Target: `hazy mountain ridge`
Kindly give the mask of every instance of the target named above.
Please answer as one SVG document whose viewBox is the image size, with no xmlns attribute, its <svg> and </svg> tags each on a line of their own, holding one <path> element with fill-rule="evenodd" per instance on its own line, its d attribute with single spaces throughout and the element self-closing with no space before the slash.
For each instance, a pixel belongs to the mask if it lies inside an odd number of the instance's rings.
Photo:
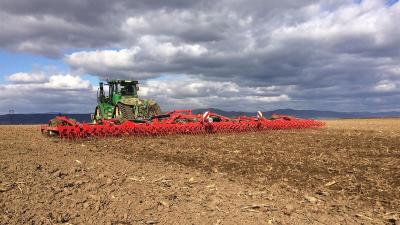
<svg viewBox="0 0 400 225">
<path fill-rule="evenodd" d="M 361 118 L 384 117 L 396 117 L 400 116 L 400 112 L 395 111 L 383 112 L 341 112 L 333 111 L 311 110 L 307 110 L 285 109 L 276 109 L 278 110 L 266 111 L 263 112 L 264 117 L 269 117 L 273 114 L 283 114 L 295 116 L 301 118 L 315 118 L 326 119 L 333 118 L 331 119 L 338 118 Z M 225 111 L 213 108 L 207 108 L 203 109 L 198 109 L 192 110 L 196 113 L 204 112 L 207 111 L 211 111 L 222 115 L 229 116 L 237 116 L 242 115 L 251 116 L 255 116 L 257 112 L 247 112 L 229 111 Z"/>
<path fill-rule="evenodd" d="M 385 117 L 400 117 L 400 112 L 395 111 L 385 112 L 378 112 L 374 113 L 370 112 L 341 112 L 331 111 L 309 110 L 281 109 L 276 110 L 263 112 L 264 117 L 269 117 L 273 114 L 283 114 L 295 116 L 301 118 L 331 119 L 338 118 L 362 118 Z M 0 115 L 0 124 L 46 124 L 51 119 L 60 114 L 58 113 L 35 113 L 31 114 L 11 114 Z M 256 116 L 256 112 L 226 111 L 214 108 L 205 108 L 203 109 L 194 109 L 192 113 L 202 113 L 206 111 L 211 111 L 215 113 L 230 117 L 240 116 L 241 115 L 252 116 Z M 79 114 L 76 113 L 72 114 L 62 114 L 75 119 L 80 122 L 90 122 L 90 114 Z"/>
<path fill-rule="evenodd" d="M 59 113 L 36 113 L 34 114 L 11 114 L 0 115 L 0 124 L 4 124 L 2 125 L 9 124 L 46 124 L 54 117 L 59 115 Z M 73 118 L 80 122 L 89 122 L 91 121 L 90 116 L 90 114 L 62 114 L 70 118 Z"/>
</svg>

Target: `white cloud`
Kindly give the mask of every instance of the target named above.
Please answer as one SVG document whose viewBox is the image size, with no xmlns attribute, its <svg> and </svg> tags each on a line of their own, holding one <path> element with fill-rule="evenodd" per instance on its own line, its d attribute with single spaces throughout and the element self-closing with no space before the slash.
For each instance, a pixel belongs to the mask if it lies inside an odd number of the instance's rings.
<svg viewBox="0 0 400 225">
<path fill-rule="evenodd" d="M 277 96 L 247 96 L 243 97 L 244 100 L 253 101 L 251 102 L 258 103 L 267 103 L 278 102 L 289 101 L 290 99 L 291 98 L 287 95 L 284 94 Z M 265 107 L 264 105 L 263 107 Z"/>
<path fill-rule="evenodd" d="M 399 41 L 399 36 L 400 32 L 397 28 L 400 17 L 400 7 L 386 7 L 385 1 L 365 0 L 358 4 L 345 4 L 335 10 L 326 10 L 323 4 L 319 4 L 316 11 L 315 6 L 310 12 L 309 8 L 305 8 L 303 12 L 309 15 L 309 18 L 303 22 L 285 25 L 275 28 L 272 33 L 272 37 L 275 42 L 281 42 L 296 39 L 300 39 L 312 41 L 319 47 L 341 52 L 360 53 L 366 52 L 381 47 L 392 45 Z"/>
<path fill-rule="evenodd" d="M 12 84 L 4 85 L 4 87 L 8 87 L 13 88 L 13 87 L 26 88 L 33 88 L 56 89 L 71 90 L 88 89 L 92 88 L 90 81 L 84 80 L 81 77 L 68 74 L 58 74 L 47 76 L 43 73 L 26 73 L 20 72 L 7 76 L 7 80 L 12 82 Z"/>
<path fill-rule="evenodd" d="M 396 89 L 396 84 L 392 81 L 386 80 L 382 80 L 384 81 L 380 81 L 374 88 L 374 90 L 378 91 L 379 92 L 385 92 L 392 91 Z"/>
<path fill-rule="evenodd" d="M 134 62 L 135 55 L 137 55 L 141 48 L 136 47 L 136 48 L 117 50 L 104 50 L 88 51 L 76 52 L 71 54 L 66 57 L 66 61 L 72 66 L 80 67 L 79 66 L 88 68 L 88 70 L 94 70 L 101 69 L 101 67 L 108 69 L 108 70 L 129 68 Z"/>
<path fill-rule="evenodd" d="M 15 73 L 10 75 L 6 77 L 7 80 L 12 82 L 15 83 L 41 83 L 47 80 L 48 79 L 46 75 L 42 73 L 30 73 L 18 72 L 20 73 Z"/>
<path fill-rule="evenodd" d="M 152 80 L 143 83 L 139 92 L 140 95 L 147 98 L 152 98 L 159 102 L 164 110 L 171 110 L 175 108 L 185 109 L 192 108 L 202 108 L 209 107 L 222 108 L 228 110 L 256 111 L 262 109 L 271 109 L 269 103 L 277 103 L 281 104 L 291 100 L 288 94 L 293 90 L 293 87 L 287 86 L 274 86 L 261 88 L 257 88 L 245 86 L 241 86 L 232 82 L 220 82 L 206 81 L 194 78 L 176 80 L 172 78 L 167 80 Z"/>
<path fill-rule="evenodd" d="M 156 70 L 161 66 L 169 63 L 179 57 L 183 58 L 188 57 L 200 57 L 207 53 L 207 49 L 199 44 L 174 44 L 171 42 L 162 41 L 152 36 L 145 36 L 140 38 L 136 46 L 129 49 L 113 50 L 106 50 L 86 51 L 76 52 L 65 56 L 65 60 L 70 66 L 78 71 L 93 74 L 105 78 L 132 77 L 136 79 L 143 79 L 157 76 L 160 74 L 151 73 L 152 64 Z"/>
<path fill-rule="evenodd" d="M 44 83 L 43 87 L 47 88 L 56 89 L 73 90 L 77 90 L 81 89 L 86 90 L 91 89 L 91 85 L 90 81 L 84 80 L 81 79 L 81 77 L 68 74 L 65 75 L 59 74 L 50 77 L 48 82 Z"/>
<path fill-rule="evenodd" d="M 139 16 L 141 17 L 128 17 L 123 25 L 123 27 L 125 30 L 138 29 L 148 28 L 149 26 L 149 25 L 146 21 L 143 16 Z"/>
<path fill-rule="evenodd" d="M 139 46 L 143 46 L 141 49 L 147 53 L 155 57 L 159 57 L 163 60 L 167 60 L 171 57 L 179 55 L 182 55 L 190 57 L 197 57 L 203 54 L 207 53 L 207 49 L 205 47 L 198 44 L 174 44 L 170 42 L 163 42 L 158 40 L 153 36 L 145 36 L 141 37 L 138 43 Z"/>
<path fill-rule="evenodd" d="M 91 112 L 95 106 L 96 92 L 90 83 L 90 82 L 79 77 L 68 74 L 60 74 L 52 75 L 40 82 L 38 80 L 35 82 L 21 82 L 21 77 L 25 78 L 27 77 L 31 78 L 32 74 L 22 76 L 21 75 L 13 83 L 0 85 L 0 103 L 1 109 L 0 113 L 5 113 L 9 109 L 14 109 L 16 113 L 33 112 Z M 18 76 L 13 76 L 14 78 Z"/>
</svg>

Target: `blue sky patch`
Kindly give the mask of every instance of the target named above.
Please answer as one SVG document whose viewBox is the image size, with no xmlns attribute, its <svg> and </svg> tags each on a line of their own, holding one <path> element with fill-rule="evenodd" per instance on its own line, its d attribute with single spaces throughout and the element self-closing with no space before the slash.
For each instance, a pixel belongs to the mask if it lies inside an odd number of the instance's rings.
<svg viewBox="0 0 400 225">
<path fill-rule="evenodd" d="M 0 51 L 0 62 L 1 60 L 0 69 L 0 82 L 2 83 L 6 82 L 5 77 L 15 73 L 22 72 L 47 71 L 49 72 L 54 71 L 58 73 L 66 73 L 69 69 L 67 65 L 65 65 L 63 61 L 59 59 L 52 59 L 42 56 L 34 55 L 27 53 L 15 53 L 3 51 Z"/>
</svg>

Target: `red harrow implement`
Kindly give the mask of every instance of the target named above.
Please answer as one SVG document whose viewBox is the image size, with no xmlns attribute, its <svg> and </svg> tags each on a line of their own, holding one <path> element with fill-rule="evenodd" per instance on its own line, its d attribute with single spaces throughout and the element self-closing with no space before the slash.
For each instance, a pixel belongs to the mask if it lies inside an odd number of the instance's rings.
<svg viewBox="0 0 400 225">
<path fill-rule="evenodd" d="M 252 117 L 242 116 L 234 118 L 230 118 L 210 112 L 206 112 L 203 114 L 193 114 L 191 110 L 176 110 L 165 114 L 154 116 L 150 119 L 146 120 L 131 120 L 123 121 L 111 119 L 112 120 L 102 120 L 95 124 L 82 123 L 78 123 L 63 116 L 59 116 L 54 119 L 47 125 L 40 126 L 43 133 L 59 137 L 65 139 L 74 139 L 96 137 L 115 137 L 128 135 L 139 136 L 157 136 L 177 134 L 207 134 L 220 133 L 253 132 L 269 130 L 295 129 L 318 128 L 324 127 L 325 123 L 320 121 L 305 119 L 300 119 L 284 115 L 274 115 L 269 119 L 264 118 L 261 112 L 258 112 L 257 117 Z"/>
</svg>

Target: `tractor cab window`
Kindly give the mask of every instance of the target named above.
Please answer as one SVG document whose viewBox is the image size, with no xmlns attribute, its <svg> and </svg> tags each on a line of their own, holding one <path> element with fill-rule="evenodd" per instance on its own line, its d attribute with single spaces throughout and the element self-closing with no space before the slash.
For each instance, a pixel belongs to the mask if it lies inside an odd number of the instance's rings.
<svg viewBox="0 0 400 225">
<path fill-rule="evenodd" d="M 123 87 L 121 90 L 122 95 L 133 95 L 133 87 L 130 85 Z"/>
<path fill-rule="evenodd" d="M 121 94 L 124 95 L 132 96 L 136 95 L 136 86 L 133 84 L 127 84 L 124 86 L 122 86 L 121 90 Z"/>
<path fill-rule="evenodd" d="M 115 93 L 120 93 L 121 89 L 121 84 L 115 84 L 115 91 L 114 89 Z"/>
<path fill-rule="evenodd" d="M 113 93 L 120 94 L 122 91 L 124 87 L 125 86 L 123 86 L 120 84 L 114 84 L 112 85 L 111 86 L 110 92 L 111 91 Z"/>
<path fill-rule="evenodd" d="M 138 89 L 137 84 L 129 82 L 125 82 L 127 83 L 118 83 L 110 84 L 110 88 L 109 90 L 110 96 L 116 94 L 118 94 L 124 96 L 135 96 L 137 95 L 137 91 Z"/>
<path fill-rule="evenodd" d="M 115 84 L 110 84 L 109 87 L 109 96 L 113 96 L 115 94 L 119 94 L 120 92 L 120 85 L 118 84 L 113 83 Z"/>
</svg>

